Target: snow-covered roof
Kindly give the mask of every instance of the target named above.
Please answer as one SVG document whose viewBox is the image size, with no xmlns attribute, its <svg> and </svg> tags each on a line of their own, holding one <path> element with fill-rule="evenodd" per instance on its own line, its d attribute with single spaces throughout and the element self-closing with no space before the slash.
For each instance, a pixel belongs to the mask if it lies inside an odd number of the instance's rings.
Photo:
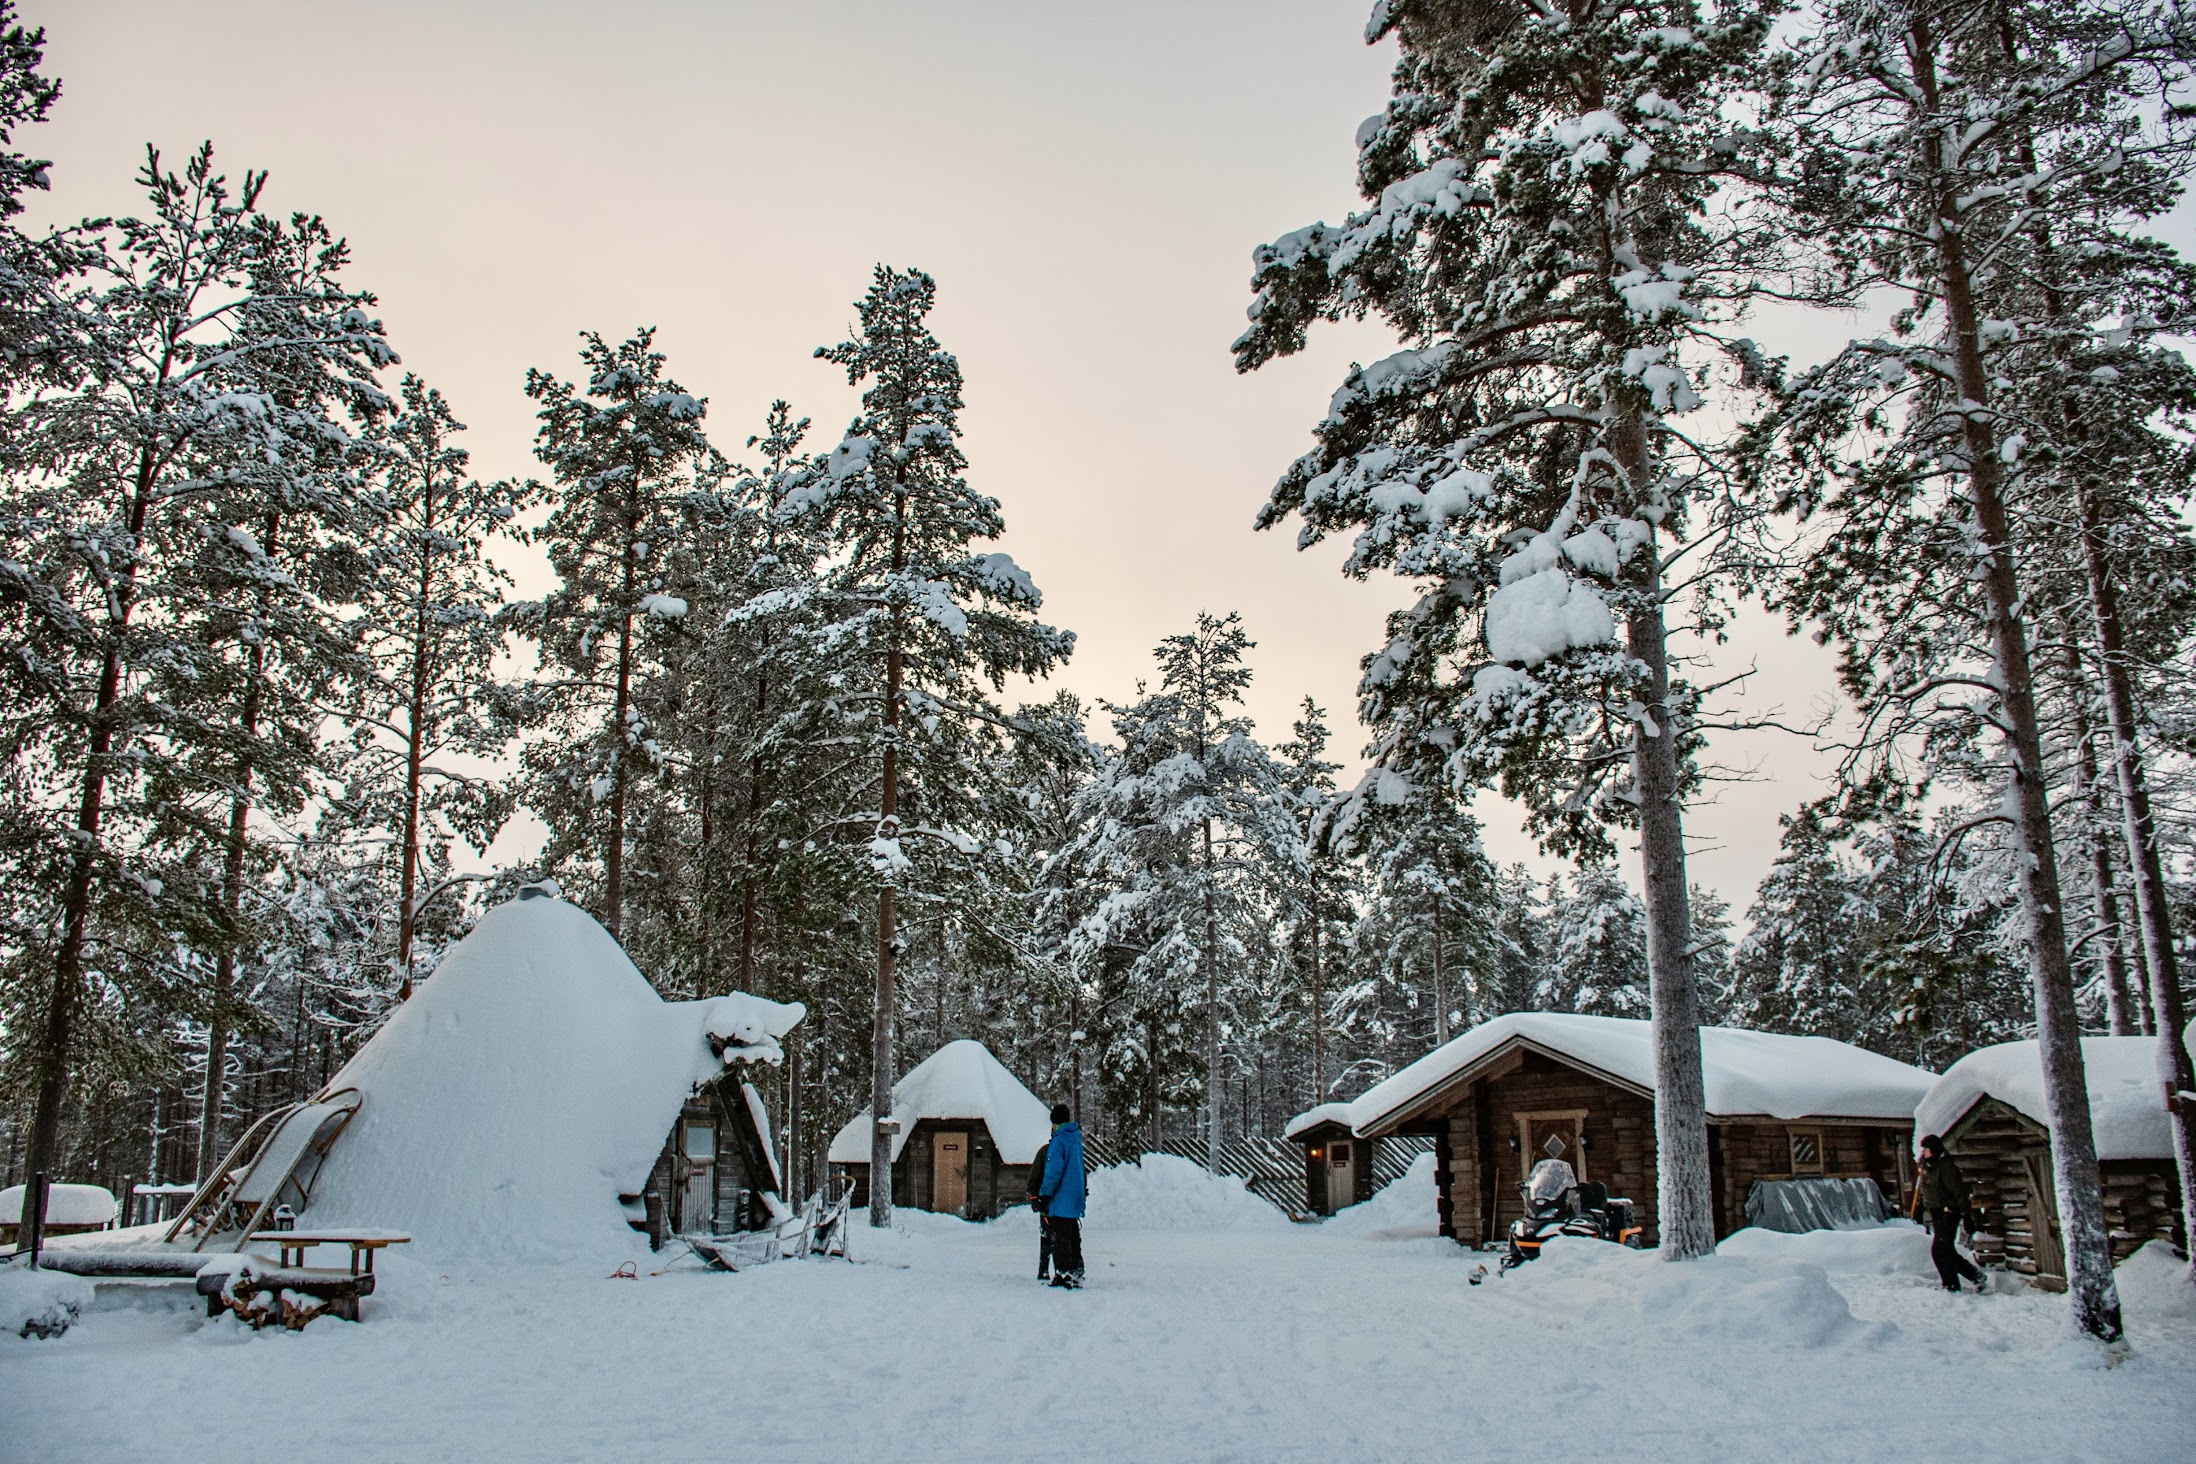
<svg viewBox="0 0 2196 1464">
<path fill-rule="evenodd" d="M 1292 1140 L 1315 1127 L 1328 1122 L 1348 1126 L 1351 1104 L 1342 1102 L 1331 1102 L 1318 1105 L 1301 1113 L 1290 1119 L 1284 1130 L 1284 1138 Z"/>
<path fill-rule="evenodd" d="M 986 1124 L 1003 1164 L 1029 1164 L 1050 1135 L 1049 1108 L 1013 1076 L 980 1042 L 963 1038 L 949 1043 L 909 1071 L 894 1087 L 892 1116 L 900 1125 L 892 1140 L 895 1163 L 915 1125 L 923 1119 L 980 1120 Z M 868 1163 L 871 1157 L 872 1112 L 866 1108 L 835 1135 L 829 1150 L 829 1163 Z"/>
<path fill-rule="evenodd" d="M 102 1186 L 74 1183 L 53 1183 L 48 1186 L 45 1223 L 49 1225 L 86 1226 L 106 1225 L 118 1219 L 119 1206 L 114 1194 Z M 0 1224 L 16 1224 L 20 1221 L 26 1189 L 25 1185 L 17 1184 L 0 1191 Z"/>
<path fill-rule="evenodd" d="M 661 1000 L 610 934 L 583 910 L 557 899 L 535 897 L 490 909 L 329 1085 L 362 1093 L 361 1109 L 332 1148 L 313 1190 L 307 1223 L 397 1226 L 413 1232 L 423 1252 L 510 1255 L 518 1250 L 567 1257 L 629 1247 L 634 1239 L 617 1196 L 640 1190 L 689 1094 L 736 1062 L 780 1059 L 779 1039 L 803 1017 L 804 1009 L 742 994 L 677 1003 Z"/>
<path fill-rule="evenodd" d="M 2084 1037 L 2082 1051 L 2094 1136 L 2100 1160 L 2170 1158 L 2173 1154 L 2171 1126 L 2157 1063 L 2159 1043 L 2155 1037 Z M 1982 1048 L 1958 1060 L 1932 1086 L 1915 1111 L 1916 1137 L 1949 1132 L 1983 1097 L 1995 1098 L 2049 1129 L 2038 1042 L 2025 1040 Z"/>
<path fill-rule="evenodd" d="M 1712 1117 L 1764 1116 L 1772 1118 L 1835 1117 L 1905 1122 L 1935 1078 L 1929 1071 L 1832 1039 L 1717 1027 L 1700 1028 L 1707 1113 Z M 1351 1129 L 1362 1135 L 1407 1114 L 1432 1093 L 1515 1046 L 1527 1046 L 1651 1095 L 1656 1082 L 1651 1025 L 1647 1020 L 1554 1013 L 1512 1013 L 1475 1027 L 1368 1090 L 1347 1107 Z"/>
</svg>

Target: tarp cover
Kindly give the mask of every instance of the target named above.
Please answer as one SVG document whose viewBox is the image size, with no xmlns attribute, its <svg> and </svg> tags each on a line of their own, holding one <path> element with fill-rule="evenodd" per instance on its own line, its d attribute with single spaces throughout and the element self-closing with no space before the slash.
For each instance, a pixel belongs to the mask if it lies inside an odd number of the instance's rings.
<svg viewBox="0 0 2196 1464">
<path fill-rule="evenodd" d="M 1003 1164 L 1029 1164 L 1050 1135 L 1049 1110 L 978 1041 L 963 1039 L 948 1043 L 910 1071 L 894 1085 L 892 1117 L 901 1125 L 893 1137 L 893 1159 L 897 1160 L 916 1124 L 922 1120 L 980 1120 L 986 1124 Z M 872 1113 L 867 1108 L 838 1132 L 829 1148 L 829 1162 L 868 1164 L 871 1156 Z"/>
<path fill-rule="evenodd" d="M 1749 1225 L 1787 1233 L 1875 1226 L 1890 1218 L 1891 1210 L 1878 1183 L 1865 1177 L 1802 1176 L 1790 1179 L 1755 1181 L 1744 1206 Z"/>
</svg>

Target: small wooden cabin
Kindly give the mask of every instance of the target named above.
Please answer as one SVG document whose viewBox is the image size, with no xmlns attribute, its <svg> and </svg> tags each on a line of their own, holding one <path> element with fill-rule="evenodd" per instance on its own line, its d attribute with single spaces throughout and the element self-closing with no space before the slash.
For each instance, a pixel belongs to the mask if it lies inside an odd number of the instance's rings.
<svg viewBox="0 0 2196 1464">
<path fill-rule="evenodd" d="M 980 1043 L 966 1038 L 948 1044 L 909 1071 L 894 1088 L 892 1198 L 894 1205 L 987 1220 L 1027 1201 L 1032 1160 L 1050 1136 L 1049 1108 L 1023 1085 Z M 835 1135 L 827 1157 L 834 1167 L 853 1182 L 855 1205 L 867 1204 L 873 1119 L 867 1108 Z"/>
<path fill-rule="evenodd" d="M 1977 1260 L 2032 1278 L 2048 1290 L 2065 1286 L 2066 1268 L 2038 1046 L 2032 1039 L 1980 1049 L 1955 1063 L 1931 1089 L 1917 1111 L 1918 1132 L 1942 1134 L 1952 1158 L 1971 1187 Z M 2170 1123 L 2156 1073 L 2155 1037 L 2096 1037 L 2083 1039 L 2083 1057 L 2113 1258 L 2118 1263 L 2152 1239 L 2164 1239 L 2186 1254 Z"/>
<path fill-rule="evenodd" d="M 783 1211 L 783 1186 L 772 1144 L 768 1114 L 755 1087 L 732 1072 L 690 1094 L 639 1194 L 621 1196 L 630 1224 L 647 1233 L 655 1249 L 677 1235 L 715 1236 L 765 1228 Z"/>
<path fill-rule="evenodd" d="M 1311 1213 L 1327 1216 L 1370 1199 L 1377 1188 L 1375 1170 L 1381 1140 L 1357 1138 L 1347 1122 L 1348 1104 L 1332 1103 L 1319 1105 L 1289 1121 L 1283 1137 L 1301 1145 L 1304 1152 L 1305 1204 Z"/>
<path fill-rule="evenodd" d="M 1496 1242 L 1522 1213 L 1521 1181 L 1540 1158 L 1562 1158 L 1580 1176 L 1634 1201 L 1650 1246 L 1658 1241 L 1653 1045 L 1645 1020 L 1522 1012 L 1493 1019 L 1411 1065 L 1348 1105 L 1346 1127 L 1358 1142 L 1421 1133 L 1434 1140 L 1439 1232 L 1472 1247 Z M 1747 1224 L 1747 1201 L 1756 1186 L 1823 1178 L 1866 1178 L 1881 1190 L 1887 1210 L 1902 1208 L 1911 1189 L 1912 1112 L 1934 1075 L 1831 1039 L 1705 1027 L 1701 1033 L 1708 1114 L 1714 1226 L 1719 1238 Z"/>
</svg>

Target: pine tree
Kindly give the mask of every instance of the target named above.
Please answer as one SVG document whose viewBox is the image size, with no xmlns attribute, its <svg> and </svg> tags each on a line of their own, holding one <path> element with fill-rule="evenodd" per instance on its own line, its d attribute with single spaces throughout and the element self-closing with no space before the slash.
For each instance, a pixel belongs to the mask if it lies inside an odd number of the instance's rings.
<svg viewBox="0 0 2196 1464">
<path fill-rule="evenodd" d="M 854 652 L 841 695 L 832 707 L 839 737 L 874 760 L 862 803 L 841 813 L 840 836 L 859 847 L 877 893 L 871 1103 L 877 1125 L 872 1143 L 871 1224 L 890 1225 L 892 1144 L 885 1127 L 894 1079 L 895 965 L 903 940 L 897 928 L 901 890 L 982 861 L 986 847 L 969 832 L 970 771 L 980 766 L 993 738 L 1012 729 L 989 695 L 1011 674 L 1042 676 L 1069 653 L 1073 638 L 1032 619 L 1041 597 L 1029 576 L 1005 553 L 973 553 L 976 542 L 998 538 L 1004 526 L 997 502 L 968 488 L 959 437 L 962 379 L 958 361 L 941 347 L 927 324 L 937 292 L 930 275 L 879 266 L 858 311 L 858 337 L 818 352 L 864 388 L 861 408 L 817 484 L 800 495 L 799 510 L 818 515 L 837 551 L 826 586 L 834 604 L 828 634 Z"/>
<path fill-rule="evenodd" d="M 1555 940 L 1554 965 L 1533 995 L 1538 1009 L 1637 1018 L 1650 1010 L 1646 912 L 1640 899 L 1628 888 L 1612 864 L 1599 862 L 1578 866 L 1550 901 Z"/>
<path fill-rule="evenodd" d="M 653 330 L 643 330 L 615 346 L 591 331 L 581 337 L 585 387 L 534 369 L 527 373 L 527 394 L 541 404 L 535 454 L 553 472 L 555 508 L 539 536 L 561 581 L 532 618 L 544 659 L 565 675 L 540 687 L 548 733 L 528 747 L 529 802 L 552 830 L 546 862 L 599 855 L 599 904 L 605 926 L 617 937 L 622 929 L 628 823 L 636 782 L 661 768 L 662 741 L 636 697 L 648 624 L 676 620 L 687 612 L 684 602 L 662 590 L 680 526 L 678 504 L 696 477 L 717 477 L 722 468 L 701 427 L 707 405 L 664 375 L 665 357 L 653 349 Z"/>
<path fill-rule="evenodd" d="M 509 644 L 502 612 L 511 577 L 489 557 L 497 539 L 514 534 L 518 515 L 534 504 L 534 485 L 509 481 L 484 484 L 465 476 L 469 454 L 454 441 L 464 430 L 440 393 L 409 373 L 400 384 L 402 406 L 375 439 L 374 481 L 383 514 L 382 530 L 366 550 L 356 631 L 371 666 L 350 712 L 352 751 L 339 770 L 344 797 L 361 818 L 394 833 L 396 912 L 394 966 L 407 986 L 415 974 L 415 939 L 425 899 L 437 891 L 454 839 L 483 851 L 511 812 L 513 798 L 503 779 L 468 768 L 500 757 L 516 731 L 512 689 L 498 679 L 496 664 Z"/>
<path fill-rule="evenodd" d="M 1789 604 L 1829 628 L 1845 647 L 1845 676 L 1881 746 L 1900 738 L 1952 743 L 1974 736 L 1976 712 L 2001 735 L 2004 806 L 2019 839 L 2011 866 L 2024 914 L 2076 1321 L 2107 1344 L 2122 1335 L 2088 1109 L 2038 701 L 2034 585 L 2024 582 L 2020 528 L 2024 442 L 2057 434 L 2027 430 L 2016 411 L 2023 336 L 2065 337 L 2074 321 L 2051 317 L 2051 251 L 2073 249 L 2123 206 L 2109 197 L 2121 172 L 2146 165 L 2131 87 L 2181 74 L 2187 46 L 2175 16 L 2142 8 L 2015 6 L 1972 0 L 1922 10 L 1875 0 L 1838 0 L 1800 42 L 1783 127 L 1795 140 L 1794 184 L 1782 191 L 1802 232 L 1822 246 L 1821 269 L 1846 298 L 1888 288 L 1910 298 L 1885 339 L 1859 342 L 1792 386 L 1786 437 L 1795 459 L 1791 500 L 1829 525 L 1830 549 L 1801 574 Z"/>
<path fill-rule="evenodd" d="M 1742 0 L 1713 9 L 1640 0 L 1531 19 L 1425 0 L 1387 0 L 1376 9 L 1367 37 L 1398 33 L 1403 47 L 1387 112 L 1360 130 L 1360 185 L 1371 206 L 1338 228 L 1315 224 L 1257 250 L 1251 328 L 1235 348 L 1243 370 L 1302 347 L 1312 321 L 1378 313 L 1406 340 L 1406 350 L 1351 373 L 1317 430 L 1319 445 L 1281 478 L 1261 524 L 1302 516 L 1302 542 L 1355 530 L 1350 574 L 1386 569 L 1426 586 L 1417 605 L 1391 618 L 1389 646 L 1368 662 L 1363 692 L 1382 760 L 1431 738 L 1466 786 L 1497 780 L 1523 801 L 1548 847 L 1598 858 L 1609 848 L 1608 824 L 1639 827 L 1654 991 L 1662 1254 L 1687 1259 L 1714 1245 L 1681 817 L 1699 732 L 1692 691 L 1672 675 L 1667 604 L 1687 587 L 1670 576 L 1678 549 L 1705 530 L 1711 496 L 1678 418 L 1702 403 L 1697 379 L 1717 345 L 1709 320 L 1753 287 L 1758 249 L 1742 216 L 1708 205 L 1754 136 L 1734 124 L 1736 92 L 1754 73 L 1769 13 Z"/>
</svg>

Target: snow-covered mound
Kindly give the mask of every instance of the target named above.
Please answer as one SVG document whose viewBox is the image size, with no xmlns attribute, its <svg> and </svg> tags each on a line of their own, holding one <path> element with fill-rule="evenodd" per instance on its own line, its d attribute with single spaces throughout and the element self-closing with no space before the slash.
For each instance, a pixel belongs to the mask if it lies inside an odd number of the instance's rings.
<svg viewBox="0 0 2196 1464">
<path fill-rule="evenodd" d="M 2175 1256 L 2168 1241 L 2154 1238 L 2116 1267 L 2116 1278 L 2123 1303 L 2130 1314 L 2147 1320 L 2172 1318 L 2185 1322 L 2196 1322 L 2196 1282 L 2191 1282 L 2189 1264 Z"/>
<path fill-rule="evenodd" d="M 1861 1322 L 1821 1265 L 1719 1252 L 1681 1264 L 1664 1261 L 1656 1253 L 1582 1239 L 1559 1238 L 1546 1244 L 1539 1259 L 1494 1281 L 1508 1294 L 1523 1294 L 1536 1309 L 1570 1315 L 1603 1335 L 1643 1332 L 1642 1345 L 1712 1344 L 1720 1350 L 1815 1349 L 1878 1343 L 1895 1334 L 1895 1327 Z"/>
<path fill-rule="evenodd" d="M 1384 1239 L 1396 1239 L 1438 1235 L 1435 1155 L 1427 1152 L 1416 1157 L 1403 1175 L 1361 1203 L 1338 1211 L 1321 1226 L 1324 1232 Z"/>
<path fill-rule="evenodd" d="M 1906 1120 L 1935 1078 L 1926 1070 L 1832 1039 L 1706 1026 L 1700 1031 L 1707 1112 L 1720 1117 L 1759 1115 L 1786 1120 L 1812 1116 Z M 1347 1122 L 1359 1134 L 1515 1042 L 1541 1049 L 1640 1089 L 1654 1090 L 1655 1065 L 1650 1023 L 1644 1020 L 1554 1013 L 1512 1013 L 1483 1023 L 1382 1081 L 1348 1106 Z"/>
<path fill-rule="evenodd" d="M 19 1264 L 0 1268 L 0 1332 L 12 1337 L 41 1338 L 60 1336 L 92 1306 L 95 1288 L 89 1280 L 65 1273 Z"/>
<path fill-rule="evenodd" d="M 1755 1261 L 1795 1263 L 1819 1266 L 1831 1275 L 1916 1276 L 1940 1285 L 1930 1258 L 1929 1232 L 1911 1221 L 1893 1220 L 1875 1227 L 1790 1233 L 1750 1227 L 1734 1232 L 1718 1245 L 1716 1254 Z"/>
<path fill-rule="evenodd" d="M 308 1224 L 403 1227 L 425 1255 L 566 1258 L 629 1251 L 635 1240 L 617 1196 L 640 1190 L 690 1091 L 738 1060 L 780 1060 L 778 1041 L 803 1015 L 802 1008 L 743 995 L 674 1003 L 661 1000 L 607 931 L 582 910 L 558 900 L 534 897 L 490 910 L 329 1086 L 359 1089 L 364 1104 L 332 1149 L 313 1191 Z"/>
<path fill-rule="evenodd" d="M 71 1183 L 53 1183 L 48 1186 L 45 1223 L 50 1226 L 101 1226 L 111 1224 L 119 1217 L 119 1204 L 113 1193 L 101 1186 Z M 22 1212 L 26 1186 L 18 1183 L 0 1191 L 0 1223 L 16 1224 Z"/>
<path fill-rule="evenodd" d="M 899 1123 L 891 1151 L 896 1162 L 916 1124 L 922 1120 L 977 1120 L 986 1123 L 1003 1164 L 1030 1164 L 1038 1148 L 1047 1142 L 1051 1128 L 1048 1107 L 1015 1078 L 979 1041 L 962 1039 L 947 1043 L 894 1084 L 892 1116 Z M 871 1157 L 872 1113 L 866 1108 L 835 1135 L 829 1151 L 829 1162 L 867 1164 Z"/>
<path fill-rule="evenodd" d="M 2157 1068 L 2158 1044 L 2154 1037 L 2084 1037 L 2082 1051 L 2095 1142 L 2100 1160 L 2169 1158 L 2173 1155 L 2171 1125 Z M 2033 1039 L 1984 1047 L 1958 1060 L 1931 1087 L 1915 1110 L 1916 1138 L 1948 1131 L 1985 1097 L 1995 1098 L 2048 1128 L 2049 1112 L 2044 1093 L 2039 1046 Z"/>
<path fill-rule="evenodd" d="M 1097 1170 L 1088 1177 L 1087 1223 L 1093 1228 L 1115 1230 L 1249 1230 L 1287 1227 L 1291 1222 L 1272 1205 L 1252 1194 L 1241 1178 L 1211 1174 L 1193 1162 L 1179 1156 L 1155 1153 L 1144 1155 L 1140 1161 Z"/>
</svg>

